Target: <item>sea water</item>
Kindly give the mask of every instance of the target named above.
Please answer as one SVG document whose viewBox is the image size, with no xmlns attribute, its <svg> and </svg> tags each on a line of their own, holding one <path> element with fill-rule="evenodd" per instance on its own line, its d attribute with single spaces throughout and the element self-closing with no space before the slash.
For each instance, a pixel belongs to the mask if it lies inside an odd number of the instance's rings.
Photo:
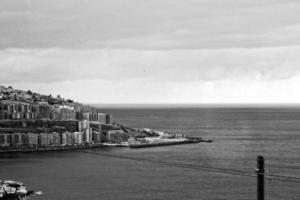
<svg viewBox="0 0 300 200">
<path fill-rule="evenodd" d="M 213 143 L 202 143 L 139 149 L 117 148 L 110 148 L 68 152 L 56 152 L 2 155 L 0 159 L 0 179 L 12 179 L 24 182 L 28 188 L 43 191 L 45 195 L 33 197 L 30 199 L 57 200 L 97 200 L 101 199 L 110 200 L 132 200 L 136 199 L 151 200 L 176 200 L 187 199 L 220 200 L 245 200 L 256 199 L 256 183 L 255 172 L 257 155 L 264 155 L 267 175 L 277 175 L 294 178 L 287 181 L 279 179 L 266 179 L 265 186 L 265 199 L 280 200 L 284 199 L 295 200 L 300 198 L 300 107 L 272 107 L 163 107 L 155 108 L 151 107 L 127 108 L 102 108 L 101 111 L 112 114 L 115 121 L 131 127 L 141 128 L 145 127 L 175 133 L 183 133 L 189 136 L 196 136 L 213 140 Z M 236 170 L 246 173 L 244 175 L 234 175 L 229 173 L 216 172 L 215 168 L 227 169 L 225 172 Z M 167 165 L 148 161 L 150 160 L 187 164 L 183 166 Z M 199 168 L 187 168 L 186 165 L 199 166 Z M 147 160 L 140 160 L 135 158 L 143 158 Z"/>
</svg>

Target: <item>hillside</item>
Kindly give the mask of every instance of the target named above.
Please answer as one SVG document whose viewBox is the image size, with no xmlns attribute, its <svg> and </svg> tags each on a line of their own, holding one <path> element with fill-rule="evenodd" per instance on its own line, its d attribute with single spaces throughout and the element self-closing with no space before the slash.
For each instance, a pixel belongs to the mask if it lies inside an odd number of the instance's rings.
<svg viewBox="0 0 300 200">
<path fill-rule="evenodd" d="M 7 87 L 3 86 L 0 86 L 0 100 L 8 100 L 25 102 L 30 103 L 46 102 L 50 105 L 54 105 L 57 104 L 62 105 L 73 104 L 74 102 L 73 100 L 69 99 L 65 99 L 59 96 L 58 94 L 56 97 L 51 95 L 52 94 L 46 95 L 37 93 L 30 90 L 25 91 L 17 89 L 12 88 L 11 86 Z"/>
</svg>

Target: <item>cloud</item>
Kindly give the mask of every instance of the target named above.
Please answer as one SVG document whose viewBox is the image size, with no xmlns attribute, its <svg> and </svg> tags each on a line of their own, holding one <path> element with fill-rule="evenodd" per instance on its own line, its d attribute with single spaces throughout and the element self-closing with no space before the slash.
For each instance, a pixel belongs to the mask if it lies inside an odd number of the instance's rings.
<svg viewBox="0 0 300 200">
<path fill-rule="evenodd" d="M 82 80 L 45 83 L 20 82 L 12 85 L 14 87 L 26 90 L 30 89 L 45 94 L 50 94 L 55 95 L 59 94 L 66 98 L 70 98 L 77 101 L 87 103 L 299 103 L 300 99 L 299 91 L 300 79 L 299 73 L 289 79 L 268 81 L 264 80 L 240 80 L 226 79 L 211 81 L 207 81 L 173 82 L 148 81 L 144 80 L 124 80 L 120 81 L 110 80 Z"/>
<path fill-rule="evenodd" d="M 211 49 L 157 50 L 108 49 L 81 49 L 77 50 L 71 49 L 54 48 L 48 49 L 8 49 L 0 51 L 0 67 L 1 71 L 0 78 L 2 82 L 57 82 L 77 80 L 88 80 L 93 79 L 117 81 L 128 80 L 128 79 L 167 82 L 176 82 L 181 81 L 186 82 L 198 80 L 209 81 L 224 79 L 229 79 L 242 80 L 246 79 L 253 80 L 271 80 L 288 79 L 296 75 L 299 71 L 300 57 L 299 59 L 300 46 L 292 46 L 281 48 L 276 47 L 270 48 L 258 48 L 254 49 L 242 48 L 216 49 Z"/>
<path fill-rule="evenodd" d="M 104 102 L 114 101 L 125 102 L 144 102 L 152 100 L 156 102 L 193 102 L 244 101 L 265 102 L 274 99 L 286 102 L 300 100 L 297 87 L 300 83 L 299 69 L 300 59 L 300 23 L 299 2 L 291 0 L 246 0 L 242 1 L 230 0 L 185 0 L 151 0 L 147 1 L 133 0 L 126 2 L 122 0 L 92 0 L 88 1 L 78 0 L 44 0 L 18 1 L 2 0 L 0 10 L 0 84 L 8 84 L 25 89 L 31 88 L 46 93 L 58 92 L 74 98 L 79 97 L 85 102 L 100 99 Z M 94 94 L 98 89 L 100 94 Z"/>
<path fill-rule="evenodd" d="M 51 48 L 55 47 L 68 48 L 115 48 L 150 49 L 154 50 L 161 49 L 192 49 L 252 47 L 251 48 L 274 46 L 299 45 L 298 29 L 285 29 L 285 27 L 300 25 L 299 2 L 274 0 L 265 1 L 257 0 L 247 0 L 240 2 L 233 0 L 222 1 L 214 0 L 197 1 L 193 0 L 166 0 L 162 1 L 152 0 L 145 2 L 138 0 L 132 0 L 126 3 L 122 0 L 109 1 L 105 0 L 91 0 L 87 2 L 80 0 L 75 0 L 71 3 L 67 0 L 47 0 L 41 1 L 33 0 L 26 4 L 26 1 L 21 1 L 2 0 L 0 11 L 0 48 Z"/>
</svg>

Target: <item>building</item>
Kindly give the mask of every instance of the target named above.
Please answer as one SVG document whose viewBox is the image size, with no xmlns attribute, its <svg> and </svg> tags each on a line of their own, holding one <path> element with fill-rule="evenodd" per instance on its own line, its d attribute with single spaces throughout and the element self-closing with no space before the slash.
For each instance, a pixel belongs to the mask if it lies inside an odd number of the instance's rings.
<svg viewBox="0 0 300 200">
<path fill-rule="evenodd" d="M 24 119 L 29 119 L 27 120 L 34 119 L 50 119 L 50 106 L 46 103 L 36 104 L 17 101 L 4 100 L 0 100 L 0 120 L 3 119 L 19 120 Z"/>
<path fill-rule="evenodd" d="M 12 139 L 13 141 L 12 134 L 2 134 L 4 133 L 0 134 L 0 146 L 3 147 L 7 147 L 12 145 Z"/>
<path fill-rule="evenodd" d="M 13 133 L 12 136 L 12 145 L 16 147 L 22 146 L 23 144 L 22 139 L 22 135 L 24 134 L 20 133 Z"/>
<path fill-rule="evenodd" d="M 92 134 L 92 141 L 95 143 L 101 143 L 101 133 L 97 131 L 93 131 Z"/>
<path fill-rule="evenodd" d="M 90 125 L 90 122 L 86 120 L 82 120 L 84 121 L 79 121 L 78 124 L 78 132 L 81 132 L 83 135 L 83 142 L 90 143 L 92 138 L 92 129 Z"/>
<path fill-rule="evenodd" d="M 83 114 L 82 112 L 78 112 L 77 110 L 76 115 L 76 119 L 81 121 L 82 120 L 84 119 Z"/>
<path fill-rule="evenodd" d="M 101 124 L 106 124 L 106 114 L 102 113 L 97 113 L 97 120 L 95 121 L 97 121 Z"/>
<path fill-rule="evenodd" d="M 28 143 L 30 147 L 37 147 L 38 145 L 38 134 L 34 133 L 27 133 L 28 137 Z"/>
<path fill-rule="evenodd" d="M 57 146 L 61 145 L 61 143 L 60 134 L 56 132 L 54 132 L 52 133 L 53 137 L 53 143 L 52 144 L 53 146 Z"/>
<path fill-rule="evenodd" d="M 49 146 L 48 135 L 47 133 L 39 133 L 38 136 L 38 146 L 40 147 L 44 147 Z"/>
<path fill-rule="evenodd" d="M 49 103 L 44 102 L 40 102 L 42 103 L 39 103 L 38 108 L 39 109 L 38 112 L 38 119 L 50 119 L 51 114 L 50 107 L 48 104 Z"/>
<path fill-rule="evenodd" d="M 109 115 L 103 113 L 95 112 L 84 112 L 86 113 L 82 113 L 82 118 L 85 120 L 87 120 L 94 123 L 103 124 L 111 124 L 112 122 L 112 117 L 113 116 Z"/>
<path fill-rule="evenodd" d="M 21 135 L 22 145 L 28 147 L 29 145 L 29 137 L 27 133 L 24 133 Z"/>
<path fill-rule="evenodd" d="M 83 133 L 83 143 L 92 143 L 92 128 L 87 128 L 89 129 L 85 129 L 82 133 Z"/>
<path fill-rule="evenodd" d="M 47 134 L 48 140 L 48 146 L 52 146 L 53 144 L 54 138 L 52 132 L 51 134 Z"/>
<path fill-rule="evenodd" d="M 37 119 L 39 111 L 39 106 L 34 104 L 24 102 L 16 101 L 5 100 L 1 100 L 0 103 L 0 119 L 11 119 L 15 120 L 26 119 Z"/>
<path fill-rule="evenodd" d="M 60 133 L 60 145 L 65 146 L 67 145 L 67 136 L 65 131 L 64 133 Z"/>
<path fill-rule="evenodd" d="M 81 145 L 83 142 L 83 134 L 80 132 L 75 132 L 73 133 L 74 143 L 76 145 Z"/>
<path fill-rule="evenodd" d="M 84 132 L 84 130 L 90 128 L 90 122 L 86 120 L 81 120 L 83 121 L 79 121 L 78 124 L 78 131 L 80 132 Z"/>
<path fill-rule="evenodd" d="M 7 144 L 9 145 L 7 146 L 11 146 L 12 144 L 12 139 L 13 141 L 12 136 L 12 134 L 5 134 L 6 136 L 6 141 L 5 139 L 6 143 Z"/>
<path fill-rule="evenodd" d="M 46 133 L 39 133 L 38 136 L 38 146 L 41 147 L 46 147 L 51 145 L 51 136 Z"/>
<path fill-rule="evenodd" d="M 0 145 L 1 147 L 4 146 L 5 140 L 5 135 L 4 134 L 0 134 Z"/>
<path fill-rule="evenodd" d="M 5 147 L 10 146 L 10 144 L 7 138 L 9 135 L 7 134 L 0 134 L 0 145 L 1 147 Z"/>
<path fill-rule="evenodd" d="M 72 120 L 76 120 L 78 118 L 75 109 L 73 107 L 64 105 L 65 106 L 52 106 L 51 109 L 51 119 L 54 120 L 65 120 L 63 121 Z"/>
<path fill-rule="evenodd" d="M 112 115 L 106 114 L 105 119 L 105 124 L 112 124 Z"/>
<path fill-rule="evenodd" d="M 81 145 L 82 143 L 83 145 L 83 134 L 80 132 L 79 131 L 77 135 L 76 133 L 77 140 L 77 144 Z"/>
</svg>

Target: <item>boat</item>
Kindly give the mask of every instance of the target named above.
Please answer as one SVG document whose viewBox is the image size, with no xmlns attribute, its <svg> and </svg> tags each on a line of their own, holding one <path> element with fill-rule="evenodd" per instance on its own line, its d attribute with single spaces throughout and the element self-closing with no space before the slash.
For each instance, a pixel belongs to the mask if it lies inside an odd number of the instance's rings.
<svg viewBox="0 0 300 200">
<path fill-rule="evenodd" d="M 43 193 L 40 191 L 35 192 L 32 190 L 27 190 L 23 183 L 21 182 L 16 181 L 12 180 L 8 180 L 2 181 L 0 179 L 0 200 L 25 200 L 29 198 L 29 196 L 34 195 L 40 195 Z"/>
</svg>

